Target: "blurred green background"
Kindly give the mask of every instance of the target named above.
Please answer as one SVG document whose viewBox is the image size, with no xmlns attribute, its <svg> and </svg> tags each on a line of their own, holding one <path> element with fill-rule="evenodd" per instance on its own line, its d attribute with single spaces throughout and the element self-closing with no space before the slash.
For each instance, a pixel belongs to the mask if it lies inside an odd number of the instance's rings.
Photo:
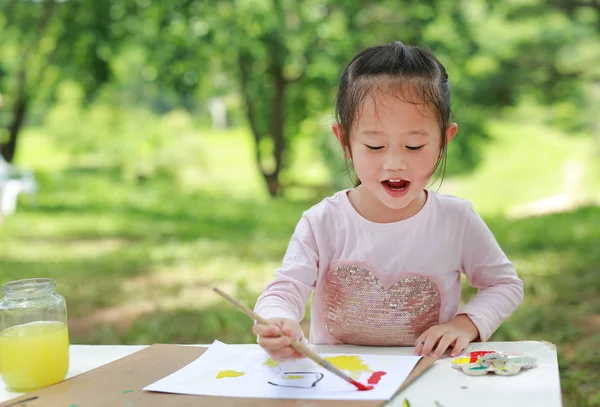
<svg viewBox="0 0 600 407">
<path fill-rule="evenodd" d="M 252 305 L 280 263 L 300 213 L 350 182 L 330 131 L 336 84 L 344 67 L 359 49 L 378 43 L 398 40 L 430 47 L 449 71 L 459 135 L 451 144 L 444 182 L 432 187 L 469 199 L 487 222 L 525 282 L 524 304 L 494 335 L 491 341 L 545 340 L 557 345 L 565 406 L 600 406 L 600 160 L 600 2 L 592 0 L 429 1 L 273 0 L 86 0 L 2 0 L 0 7 L 0 152 L 9 162 L 34 171 L 40 188 L 36 196 L 20 195 L 17 213 L 4 217 L 0 230 L 0 282 L 29 277 L 52 277 L 67 300 L 72 343 L 103 344 L 209 343 L 216 339 L 231 343 L 254 342 L 249 319 L 211 293 L 215 283 Z M 465 285 L 464 300 L 475 293 Z"/>
</svg>

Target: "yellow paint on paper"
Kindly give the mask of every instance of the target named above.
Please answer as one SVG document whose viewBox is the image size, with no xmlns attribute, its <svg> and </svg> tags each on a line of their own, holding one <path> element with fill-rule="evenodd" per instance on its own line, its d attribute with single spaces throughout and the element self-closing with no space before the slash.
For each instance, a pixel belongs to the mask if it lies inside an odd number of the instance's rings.
<svg viewBox="0 0 600 407">
<path fill-rule="evenodd" d="M 272 358 L 270 358 L 265 362 L 262 364 L 269 367 L 275 367 L 279 366 L 279 363 L 275 360 Z"/>
<path fill-rule="evenodd" d="M 362 359 L 358 356 L 355 355 L 351 356 L 345 356 L 340 356 L 330 357 L 324 358 L 338 368 L 343 370 L 354 371 L 359 371 L 372 372 L 368 365 L 364 364 Z"/>
<path fill-rule="evenodd" d="M 345 370 L 350 372 L 350 377 L 354 379 L 358 379 L 363 372 L 372 372 L 368 365 L 364 364 L 362 359 L 358 356 L 354 355 L 352 356 L 340 356 L 330 357 L 324 358 L 328 361 L 341 370 Z"/>
<path fill-rule="evenodd" d="M 225 370 L 227 371 L 222 371 L 218 372 L 216 379 L 228 378 L 232 378 L 242 376 L 246 373 L 229 370 Z"/>
<path fill-rule="evenodd" d="M 300 379 L 304 378 L 304 376 L 294 375 L 290 375 L 288 376 L 283 376 L 283 379 L 288 380 L 293 380 Z"/>
<path fill-rule="evenodd" d="M 354 379 L 358 379 L 363 372 L 373 372 L 368 365 L 366 365 L 360 357 L 355 355 L 349 356 L 344 355 L 342 356 L 337 356 L 324 358 L 328 361 L 341 370 L 345 370 L 349 372 L 349 376 Z M 281 364 L 272 358 L 270 358 L 262 364 L 269 367 L 276 367 Z M 292 376 L 290 378 L 298 379 L 304 377 L 302 376 L 298 377 Z"/>
</svg>

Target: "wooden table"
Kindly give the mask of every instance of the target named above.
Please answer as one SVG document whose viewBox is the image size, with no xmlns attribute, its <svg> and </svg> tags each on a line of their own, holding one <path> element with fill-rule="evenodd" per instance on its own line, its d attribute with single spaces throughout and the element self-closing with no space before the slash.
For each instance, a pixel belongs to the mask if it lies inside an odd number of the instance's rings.
<svg viewBox="0 0 600 407">
<path fill-rule="evenodd" d="M 471 350 L 492 350 L 508 352 L 520 352 L 537 359 L 537 367 L 524 371 L 515 376 L 504 377 L 491 374 L 480 377 L 471 377 L 451 367 L 449 357 L 442 358 L 412 384 L 391 401 L 381 404 L 389 407 L 400 406 L 405 398 L 409 400 L 411 407 L 435 407 L 440 405 L 444 407 L 529 407 L 533 406 L 562 407 L 562 401 L 556 348 L 549 343 L 536 341 L 525 341 L 521 342 L 499 342 L 475 343 L 471 345 Z M 145 346 L 107 345 L 70 345 L 70 366 L 68 377 L 72 377 L 118 359 L 145 348 Z M 320 353 L 390 354 L 411 355 L 415 348 L 394 348 L 360 347 L 347 345 L 333 346 L 318 345 L 313 348 Z M 4 383 L 0 379 L 0 404 L 21 394 L 8 392 Z M 42 407 L 43 403 L 27 402 L 27 407 Z M 318 407 L 318 401 L 307 401 L 307 405 Z M 254 348 L 259 345 L 233 345 L 236 346 Z"/>
</svg>

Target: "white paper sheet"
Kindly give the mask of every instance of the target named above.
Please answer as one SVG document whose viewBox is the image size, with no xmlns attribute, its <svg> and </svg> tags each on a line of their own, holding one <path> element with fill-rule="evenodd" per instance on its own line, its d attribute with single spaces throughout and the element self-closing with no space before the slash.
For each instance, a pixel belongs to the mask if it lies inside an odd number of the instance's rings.
<svg viewBox="0 0 600 407">
<path fill-rule="evenodd" d="M 355 387 L 308 359 L 285 363 L 274 362 L 262 349 L 250 350 L 235 347 L 216 341 L 199 358 L 178 371 L 144 388 L 149 391 L 197 395 L 231 397 L 339 400 L 389 400 L 410 373 L 420 358 L 416 356 L 384 355 L 356 355 L 332 353 L 321 354 L 356 380 L 364 384 L 368 383 L 369 378 L 381 377 L 374 389 L 369 391 L 358 391 Z M 385 372 L 384 376 L 375 372 Z"/>
</svg>

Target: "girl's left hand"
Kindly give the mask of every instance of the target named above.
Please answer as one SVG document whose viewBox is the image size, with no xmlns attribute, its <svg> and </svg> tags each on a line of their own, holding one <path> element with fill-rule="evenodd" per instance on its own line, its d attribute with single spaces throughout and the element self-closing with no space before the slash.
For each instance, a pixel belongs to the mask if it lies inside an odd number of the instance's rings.
<svg viewBox="0 0 600 407">
<path fill-rule="evenodd" d="M 449 346 L 453 347 L 451 354 L 452 358 L 456 356 L 467 347 L 470 342 L 474 340 L 479 336 L 479 332 L 477 328 L 468 316 L 463 313 L 454 317 L 449 323 L 437 325 L 431 327 L 418 337 L 415 343 L 415 355 L 425 356 L 430 355 L 439 359 Z"/>
</svg>

